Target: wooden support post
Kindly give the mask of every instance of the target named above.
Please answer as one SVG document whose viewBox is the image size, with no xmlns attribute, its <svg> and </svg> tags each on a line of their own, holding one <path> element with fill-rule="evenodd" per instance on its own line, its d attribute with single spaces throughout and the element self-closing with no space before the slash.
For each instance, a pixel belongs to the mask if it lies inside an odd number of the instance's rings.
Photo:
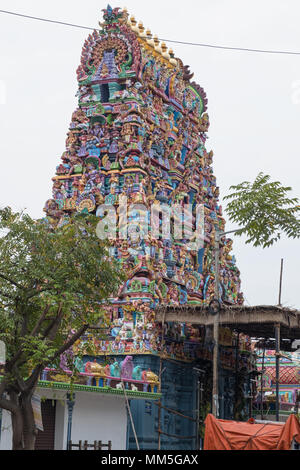
<svg viewBox="0 0 300 470">
<path fill-rule="evenodd" d="M 163 368 L 162 370 L 163 365 L 162 361 L 162 357 L 164 345 L 164 333 L 165 317 L 166 313 L 165 311 L 163 315 L 162 325 L 162 329 L 161 348 L 160 357 L 159 378 L 159 393 L 161 393 L 161 391 L 162 385 L 161 387 Z M 159 399 L 158 408 L 158 450 L 161 450 L 161 409 L 162 405 L 161 398 Z"/>
<path fill-rule="evenodd" d="M 263 377 L 265 361 L 265 341 L 264 343 L 263 356 L 262 361 L 261 378 L 261 420 L 265 419 L 264 418 L 263 407 Z"/>
<path fill-rule="evenodd" d="M 126 406 L 131 423 L 131 424 L 135 439 L 138 452 L 140 449 L 139 444 L 137 436 L 133 419 L 132 415 L 128 398 L 126 392 L 125 386 L 123 380 L 121 380 L 121 382 L 125 399 Z"/>
<path fill-rule="evenodd" d="M 276 420 L 279 421 L 279 407 L 280 403 L 279 396 L 279 392 L 280 372 L 280 324 L 276 324 L 275 326 L 275 330 L 276 350 Z"/>
<path fill-rule="evenodd" d="M 214 320 L 213 331 L 214 340 L 213 363 L 213 379 L 212 402 L 212 414 L 218 419 L 219 413 L 219 388 L 218 384 L 219 364 L 219 329 L 220 313 L 218 312 L 215 316 Z M 219 284 L 219 268 L 220 246 L 220 241 L 223 236 L 230 233 L 236 233 L 239 229 L 229 231 L 225 232 L 220 232 L 219 228 L 216 225 L 215 238 L 215 299 L 219 301 L 223 299 L 220 299 Z"/>
<path fill-rule="evenodd" d="M 255 379 L 250 379 L 250 392 L 249 409 L 249 417 L 251 420 L 253 413 L 253 407 L 254 389 L 253 384 L 257 382 L 256 381 Z"/>
<path fill-rule="evenodd" d="M 238 395 L 239 389 L 238 385 L 238 380 L 239 360 L 239 342 L 240 334 L 238 333 L 236 337 L 235 352 L 235 399 L 234 414 L 233 419 L 237 419 L 236 417 L 237 409 Z"/>
<path fill-rule="evenodd" d="M 160 427 L 161 421 L 161 398 L 158 404 L 158 450 L 161 450 L 161 431 Z"/>
<path fill-rule="evenodd" d="M 283 265 L 284 261 L 285 260 L 281 259 L 281 264 L 280 277 L 279 292 L 279 296 L 278 305 L 281 306 L 281 301 L 282 289 L 282 285 L 283 269 Z"/>
<path fill-rule="evenodd" d="M 214 344 L 213 355 L 213 378 L 212 401 L 212 413 L 217 419 L 219 412 L 218 381 L 218 376 L 219 372 L 218 368 L 219 348 L 219 312 L 214 316 L 213 333 Z M 219 250 L 220 252 L 219 243 L 219 234 L 216 229 L 215 240 L 215 299 L 219 300 Z"/>
<path fill-rule="evenodd" d="M 197 384 L 197 414 L 196 433 L 196 449 L 199 450 L 200 450 L 200 427 L 200 379 L 198 375 Z"/>
</svg>

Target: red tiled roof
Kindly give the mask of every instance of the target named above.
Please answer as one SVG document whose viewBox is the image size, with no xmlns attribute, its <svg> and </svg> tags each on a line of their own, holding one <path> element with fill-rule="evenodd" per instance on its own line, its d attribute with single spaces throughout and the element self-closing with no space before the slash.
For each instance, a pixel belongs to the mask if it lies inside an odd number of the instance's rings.
<svg viewBox="0 0 300 470">
<path fill-rule="evenodd" d="M 300 368 L 296 366 L 283 366 L 285 367 L 280 367 L 280 374 L 279 378 L 280 384 L 292 384 L 299 385 L 300 383 Z M 272 367 L 266 367 L 266 371 L 265 373 L 275 384 L 276 380 L 276 369 L 273 365 Z"/>
</svg>

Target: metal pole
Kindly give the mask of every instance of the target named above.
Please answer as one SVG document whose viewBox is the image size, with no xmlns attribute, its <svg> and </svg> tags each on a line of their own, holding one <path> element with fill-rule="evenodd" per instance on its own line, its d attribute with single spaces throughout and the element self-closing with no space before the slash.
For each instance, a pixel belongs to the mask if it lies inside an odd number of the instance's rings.
<svg viewBox="0 0 300 470">
<path fill-rule="evenodd" d="M 205 374 L 205 371 L 201 369 L 194 367 L 193 369 L 197 375 L 197 396 L 196 403 L 197 401 L 196 408 L 196 450 L 201 450 L 201 446 L 200 427 L 200 409 L 202 402 L 202 394 L 203 390 L 202 383 L 202 375 Z"/>
<path fill-rule="evenodd" d="M 280 370 L 280 324 L 276 324 L 278 325 L 275 325 L 275 329 L 276 349 L 276 421 L 279 421 L 279 390 Z"/>
<path fill-rule="evenodd" d="M 163 371 L 162 366 L 163 368 L 162 360 L 162 356 L 164 347 L 164 343 L 165 339 L 164 336 L 164 332 L 165 318 L 166 312 L 164 312 L 162 323 L 162 333 L 161 344 L 160 359 L 159 380 L 159 393 L 161 393 L 162 385 L 162 377 Z M 161 450 L 161 412 L 162 400 L 160 397 L 159 401 L 158 414 L 158 450 Z"/>
<path fill-rule="evenodd" d="M 214 316 L 213 333 L 214 342 L 213 357 L 213 379 L 212 402 L 212 413 L 217 419 L 218 417 L 219 400 L 218 393 L 218 375 L 219 341 L 219 312 Z M 216 229 L 215 240 L 215 298 L 219 301 L 219 262 L 220 242 L 219 233 Z"/>
<path fill-rule="evenodd" d="M 238 392 L 238 380 L 239 360 L 239 343 L 240 333 L 238 333 L 236 338 L 235 353 L 235 406 L 235 410 L 234 414 L 233 419 L 236 419 L 237 412 Z"/>
<path fill-rule="evenodd" d="M 200 450 L 200 435 L 199 431 L 200 421 L 200 378 L 198 375 L 197 386 L 197 411 L 196 430 L 196 450 Z"/>
<path fill-rule="evenodd" d="M 284 260 L 282 258 L 281 260 L 281 264 L 280 277 L 279 294 L 279 298 L 278 305 L 281 306 L 281 299 L 282 289 L 282 285 L 283 269 L 283 264 Z"/>
<path fill-rule="evenodd" d="M 218 373 L 219 345 L 219 323 L 220 317 L 219 312 L 214 316 L 213 333 L 214 340 L 213 361 L 213 379 L 212 402 L 212 414 L 217 418 L 219 414 L 219 401 L 218 378 Z M 237 229 L 225 232 L 220 232 L 216 226 L 215 241 L 215 299 L 219 301 L 220 300 L 219 287 L 219 267 L 220 245 L 220 241 L 221 237 L 228 234 L 236 232 L 241 229 Z"/>
<path fill-rule="evenodd" d="M 262 361 L 261 378 L 261 420 L 265 419 L 264 418 L 263 411 L 263 378 L 264 370 L 265 352 L 265 344 L 264 342 L 263 356 Z"/>
<path fill-rule="evenodd" d="M 158 404 L 158 450 L 161 450 L 161 431 L 160 427 L 161 419 L 161 398 Z"/>
<path fill-rule="evenodd" d="M 249 418 L 252 418 L 253 412 L 253 402 L 254 394 L 253 396 L 254 391 L 253 386 L 256 381 L 255 379 L 250 379 L 250 395 L 249 412 Z"/>
<path fill-rule="evenodd" d="M 204 370 L 201 376 L 200 389 L 199 410 L 199 426 L 201 421 L 201 424 L 203 424 L 204 418 L 202 414 L 200 417 L 200 407 L 202 406 L 203 400 L 203 391 L 204 393 L 203 383 L 205 371 Z M 199 444 L 199 450 L 202 450 L 203 448 L 203 439 L 200 437 Z M 199 431 L 199 437 L 200 435 L 200 433 Z"/>
</svg>

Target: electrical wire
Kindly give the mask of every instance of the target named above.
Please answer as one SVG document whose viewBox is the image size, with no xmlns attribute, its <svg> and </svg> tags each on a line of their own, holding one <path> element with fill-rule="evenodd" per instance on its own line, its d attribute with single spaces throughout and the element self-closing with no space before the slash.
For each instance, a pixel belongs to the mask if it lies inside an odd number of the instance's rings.
<svg viewBox="0 0 300 470">
<path fill-rule="evenodd" d="M 53 20 L 45 18 L 37 17 L 23 14 L 4 10 L 0 10 L 0 13 L 8 14 L 24 18 L 47 22 L 61 25 L 73 27 L 90 30 L 95 30 L 96 28 L 89 27 L 81 25 L 74 24 L 56 20 Z"/>
<path fill-rule="evenodd" d="M 300 52 L 289 51 L 269 50 L 256 49 L 248 48 L 235 47 L 216 45 L 201 43 L 197 43 L 178 41 L 160 38 L 159 39 L 159 40 L 178 44 L 196 46 L 219 49 L 228 50 L 247 52 L 252 52 L 270 54 L 274 54 L 295 55 L 300 55 Z"/>
<path fill-rule="evenodd" d="M 183 41 L 174 40 L 162 38 L 157 38 L 161 41 L 177 44 L 210 48 L 235 51 L 260 53 L 269 54 L 292 55 L 300 55 L 300 52 L 293 51 L 275 50 L 269 50 L 249 48 L 238 47 L 219 45 L 203 43 L 199 43 Z M 46 18 L 37 17 L 9 11 L 5 10 L 0 10 L 0 14 L 1 13 L 12 15 L 24 18 L 36 20 L 65 26 L 72 27 L 94 31 L 99 29 L 86 26 L 70 23 L 65 22 L 63 21 L 53 20 Z"/>
</svg>

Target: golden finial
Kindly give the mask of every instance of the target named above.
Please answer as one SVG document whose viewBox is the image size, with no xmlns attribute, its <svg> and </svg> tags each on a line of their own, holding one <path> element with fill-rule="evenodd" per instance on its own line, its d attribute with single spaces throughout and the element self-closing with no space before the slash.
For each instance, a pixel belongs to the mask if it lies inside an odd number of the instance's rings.
<svg viewBox="0 0 300 470">
<path fill-rule="evenodd" d="M 172 65 L 177 66 L 177 60 L 175 58 L 174 51 L 171 49 L 169 49 L 170 60 L 169 60 Z"/>
<path fill-rule="evenodd" d="M 168 49 L 165 43 L 166 42 L 162 42 L 161 47 L 163 57 L 168 60 L 170 59 L 170 56 L 168 52 L 167 53 Z"/>
<path fill-rule="evenodd" d="M 157 36 L 155 35 L 153 39 L 154 39 L 155 51 L 161 54 L 162 52 L 160 45 L 160 42 Z"/>
<path fill-rule="evenodd" d="M 134 16 L 133 15 L 130 19 L 131 25 L 132 30 L 138 33 L 139 33 L 139 28 L 137 26 L 137 22 Z"/>
<path fill-rule="evenodd" d="M 145 35 L 144 33 L 145 29 L 142 22 L 140 21 L 138 25 L 139 35 L 142 37 L 146 36 Z"/>
<path fill-rule="evenodd" d="M 147 42 L 149 45 L 150 46 L 154 48 L 155 46 L 154 40 L 152 38 L 152 34 L 150 30 L 151 29 L 147 29 L 146 34 Z"/>
<path fill-rule="evenodd" d="M 136 21 L 134 16 L 131 16 L 130 21 L 132 26 L 136 26 L 137 22 L 138 21 Z"/>
</svg>

